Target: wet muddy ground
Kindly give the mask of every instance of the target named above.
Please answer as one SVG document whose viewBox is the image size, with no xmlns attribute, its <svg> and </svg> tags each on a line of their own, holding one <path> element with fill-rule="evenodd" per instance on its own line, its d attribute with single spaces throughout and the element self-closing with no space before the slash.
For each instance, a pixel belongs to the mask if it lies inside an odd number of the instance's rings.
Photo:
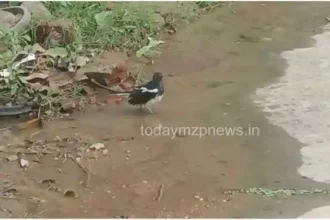
<svg viewBox="0 0 330 220">
<path fill-rule="evenodd" d="M 118 105 L 90 106 L 72 116 L 73 120 L 59 120 L 46 123 L 43 131 L 9 135 L 9 142 L 21 142 L 24 138 L 47 141 L 35 147 L 48 152 L 43 157 L 32 154 L 23 155 L 30 163 L 25 172 L 14 162 L 1 161 L 0 165 L 1 191 L 5 196 L 0 198 L 0 216 L 31 217 L 106 217 L 121 216 L 154 217 L 296 217 L 311 208 L 330 203 L 330 196 L 316 196 L 264 199 L 259 196 L 235 194 L 231 195 L 224 194 L 223 190 L 254 187 L 279 188 L 325 188 L 325 185 L 315 183 L 299 176 L 296 170 L 301 162 L 299 156 L 300 144 L 280 129 L 268 123 L 260 109 L 253 104 L 250 97 L 256 88 L 266 85 L 283 73 L 286 64 L 278 57 L 281 51 L 311 45 L 312 41 L 310 36 L 321 31 L 320 26 L 326 24 L 325 18 L 330 11 L 330 3 L 234 3 L 229 7 L 218 9 L 185 28 L 169 41 L 160 58 L 147 70 L 150 74 L 155 71 L 162 71 L 165 76 L 165 93 L 163 101 L 155 114 L 141 113 L 126 104 Z M 171 127 L 249 127 L 258 127 L 261 135 L 225 136 L 208 136 L 201 138 L 189 136 L 141 136 L 141 125 L 153 127 L 160 125 Z M 104 143 L 106 151 L 85 151 L 94 143 Z M 78 197 L 64 196 L 64 190 L 73 190 Z M 13 153 L 1 152 L 0 157 L 5 158 Z M 83 167 L 77 165 L 76 158 L 82 158 L 78 161 Z"/>
</svg>

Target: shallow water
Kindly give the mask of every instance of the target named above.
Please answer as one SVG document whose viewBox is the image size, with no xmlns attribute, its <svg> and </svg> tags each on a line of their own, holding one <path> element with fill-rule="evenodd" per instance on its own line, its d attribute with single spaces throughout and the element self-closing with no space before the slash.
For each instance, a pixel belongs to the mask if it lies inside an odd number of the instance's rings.
<svg viewBox="0 0 330 220">
<path fill-rule="evenodd" d="M 258 89 L 256 92 L 255 102 L 259 103 L 263 108 L 263 112 L 270 113 L 267 117 L 271 123 L 284 129 L 288 134 L 297 139 L 304 145 L 300 151 L 303 163 L 298 169 L 299 174 L 319 182 L 326 183 L 330 183 L 330 162 L 329 158 L 330 152 L 330 103 L 329 99 L 330 91 L 330 32 L 329 30 L 330 26 L 326 26 L 324 33 L 313 36 L 316 42 L 313 47 L 296 49 L 283 52 L 281 55 L 286 61 L 288 65 L 284 76 L 280 78 L 277 82 L 266 87 Z"/>
</svg>

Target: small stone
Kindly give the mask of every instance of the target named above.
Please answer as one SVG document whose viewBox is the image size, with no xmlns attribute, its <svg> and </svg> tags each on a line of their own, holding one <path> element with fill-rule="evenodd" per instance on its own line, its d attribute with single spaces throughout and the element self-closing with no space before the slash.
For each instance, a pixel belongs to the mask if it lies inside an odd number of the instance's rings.
<svg viewBox="0 0 330 220">
<path fill-rule="evenodd" d="M 265 42 L 271 42 L 272 40 L 272 38 L 262 38 L 262 41 Z"/>
<path fill-rule="evenodd" d="M 7 161 L 12 162 L 18 160 L 18 156 L 16 155 L 10 155 L 12 156 L 8 156 L 6 159 Z"/>
<path fill-rule="evenodd" d="M 38 2 L 23 2 L 21 6 L 26 8 L 31 14 L 33 18 L 37 21 L 46 21 L 51 19 L 52 17 L 52 15 L 51 14 L 43 4 L 44 3 Z"/>
<path fill-rule="evenodd" d="M 92 145 L 89 147 L 89 148 L 93 150 L 99 150 L 104 148 L 106 146 L 102 143 L 96 143 Z"/>
<path fill-rule="evenodd" d="M 29 162 L 26 160 L 25 159 L 21 159 L 20 162 L 21 167 L 24 168 L 28 167 L 29 166 Z"/>
<path fill-rule="evenodd" d="M 102 152 L 103 156 L 104 155 L 108 154 L 108 150 L 104 149 Z"/>
<path fill-rule="evenodd" d="M 151 18 L 155 24 L 159 27 L 161 27 L 165 25 L 165 21 L 163 17 L 159 14 L 156 14 L 156 13 L 152 15 Z"/>
</svg>

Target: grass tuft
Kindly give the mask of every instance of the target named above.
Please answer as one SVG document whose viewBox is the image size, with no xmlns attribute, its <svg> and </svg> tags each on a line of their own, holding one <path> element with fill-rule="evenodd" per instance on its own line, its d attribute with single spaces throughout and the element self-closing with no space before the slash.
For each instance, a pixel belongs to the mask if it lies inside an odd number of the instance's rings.
<svg viewBox="0 0 330 220">
<path fill-rule="evenodd" d="M 137 7 L 129 3 L 114 3 L 110 10 L 108 9 L 107 2 L 45 2 L 45 5 L 50 12 L 56 17 L 67 18 L 73 21 L 75 29 L 75 43 L 84 46 L 119 49 L 123 49 L 135 51 L 148 43 L 147 37 L 151 37 L 157 34 L 157 26 L 153 19 L 153 15 L 155 12 L 152 8 L 144 7 Z"/>
</svg>

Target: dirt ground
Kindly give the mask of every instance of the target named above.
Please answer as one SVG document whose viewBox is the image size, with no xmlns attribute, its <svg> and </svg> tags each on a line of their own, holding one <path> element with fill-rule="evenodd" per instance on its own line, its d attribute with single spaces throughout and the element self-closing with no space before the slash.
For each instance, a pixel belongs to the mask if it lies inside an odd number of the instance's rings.
<svg viewBox="0 0 330 220">
<path fill-rule="evenodd" d="M 46 123 L 44 130 L 13 134 L 5 141 L 18 142 L 28 139 L 50 141 L 55 139 L 55 143 L 47 145 L 53 153 L 38 157 L 32 153 L 23 156 L 31 163 L 24 172 L 15 162 L 0 161 L 0 191 L 7 196 L 0 197 L 0 217 L 111 217 L 115 216 L 146 217 L 218 217 L 294 217 L 311 207 L 330 202 L 323 198 L 314 198 L 300 206 L 299 199 L 266 200 L 246 195 L 227 195 L 222 192 L 228 189 L 254 187 L 315 187 L 313 183 L 296 175 L 296 165 L 300 163 L 298 156 L 299 144 L 280 129 L 268 124 L 261 112 L 251 101 L 250 96 L 256 88 L 266 84 L 282 74 L 285 65 L 278 55 L 281 51 L 306 46 L 312 43 L 309 37 L 320 31 L 319 26 L 326 24 L 325 18 L 330 12 L 330 3 L 234 3 L 229 7 L 218 9 L 185 28 L 167 42 L 162 55 L 153 66 L 149 67 L 148 72 L 160 71 L 164 73 L 165 93 L 163 101 L 155 114 L 141 113 L 127 104 L 98 106 L 92 105 L 73 115 L 70 120 L 58 120 Z M 260 128 L 261 136 L 208 136 L 200 139 L 196 137 L 141 136 L 141 125 L 153 127 L 160 124 L 172 127 L 200 126 L 205 127 L 238 126 L 242 127 L 255 126 Z M 95 143 L 104 143 L 106 151 L 84 152 L 85 147 Z M 82 169 L 66 154 L 81 158 Z M 64 196 L 64 191 L 69 189 L 76 191 L 77 197 Z M 5 158 L 11 153 L 1 153 L 0 157 Z M 62 139 L 69 138 L 69 144 Z M 289 203 L 293 209 L 286 208 Z M 81 139 L 87 143 L 82 144 Z"/>
</svg>

